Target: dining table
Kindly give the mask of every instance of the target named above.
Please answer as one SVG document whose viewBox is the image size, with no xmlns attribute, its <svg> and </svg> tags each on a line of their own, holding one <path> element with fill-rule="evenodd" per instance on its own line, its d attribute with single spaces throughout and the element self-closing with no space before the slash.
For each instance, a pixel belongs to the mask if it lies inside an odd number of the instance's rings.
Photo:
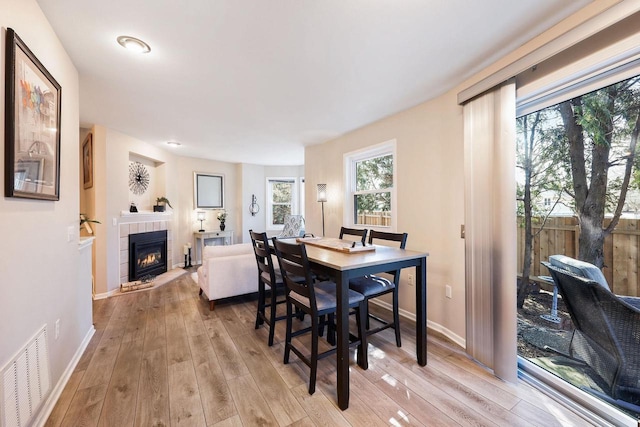
<svg viewBox="0 0 640 427">
<path fill-rule="evenodd" d="M 315 271 L 332 277 L 336 284 L 337 302 L 336 322 L 337 342 L 337 396 L 339 409 L 346 410 L 349 405 L 349 317 L 348 294 L 350 279 L 366 275 L 386 272 L 411 267 L 415 268 L 415 311 L 416 353 L 417 363 L 421 366 L 425 366 L 427 362 L 426 320 L 427 316 L 426 294 L 427 288 L 427 261 L 428 253 L 380 245 L 365 245 L 373 248 L 351 246 L 353 250 L 348 249 L 353 243 L 333 238 L 296 239 L 301 243 L 306 243 L 306 251 L 311 267 Z M 403 285 L 401 292 L 410 285 Z"/>
</svg>

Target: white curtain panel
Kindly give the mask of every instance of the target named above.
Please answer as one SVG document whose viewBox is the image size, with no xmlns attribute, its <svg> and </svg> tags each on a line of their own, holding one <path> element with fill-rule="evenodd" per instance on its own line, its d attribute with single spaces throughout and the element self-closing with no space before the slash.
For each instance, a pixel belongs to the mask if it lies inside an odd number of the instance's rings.
<svg viewBox="0 0 640 427">
<path fill-rule="evenodd" d="M 512 383 L 517 381 L 516 244 L 515 123 L 515 82 L 511 80 L 471 100 L 464 105 L 465 183 L 465 222 L 467 321 L 467 352 L 480 362 L 494 370 L 494 375 Z"/>
</svg>

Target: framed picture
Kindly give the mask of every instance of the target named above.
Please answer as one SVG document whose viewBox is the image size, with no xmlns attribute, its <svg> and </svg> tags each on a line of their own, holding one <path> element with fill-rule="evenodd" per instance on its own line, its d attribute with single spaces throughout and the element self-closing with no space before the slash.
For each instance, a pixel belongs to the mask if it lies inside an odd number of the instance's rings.
<svg viewBox="0 0 640 427">
<path fill-rule="evenodd" d="M 6 35 L 5 90 L 5 196 L 49 200 L 59 200 L 60 156 L 61 87 L 25 44 L 11 28 L 7 28 Z"/>
<path fill-rule="evenodd" d="M 211 174 L 199 172 L 194 172 L 194 201 L 196 209 L 224 209 L 224 176 L 220 174 Z"/>
<path fill-rule="evenodd" d="M 92 188 L 93 184 L 93 156 L 92 135 L 90 132 L 85 139 L 83 143 L 82 149 L 83 171 L 83 179 L 84 189 Z"/>
</svg>

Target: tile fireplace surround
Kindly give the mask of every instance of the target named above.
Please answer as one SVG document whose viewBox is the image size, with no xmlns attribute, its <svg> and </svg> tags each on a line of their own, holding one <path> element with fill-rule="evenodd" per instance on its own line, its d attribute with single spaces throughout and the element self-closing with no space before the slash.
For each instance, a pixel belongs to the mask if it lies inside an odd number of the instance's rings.
<svg viewBox="0 0 640 427">
<path fill-rule="evenodd" d="M 172 216 L 171 212 L 158 213 L 156 212 L 145 212 L 133 213 L 122 211 L 119 226 L 119 261 L 120 271 L 119 269 L 120 284 L 129 282 L 129 235 L 134 234 L 154 231 L 167 230 L 167 271 L 173 269 L 172 254 L 172 232 L 171 228 Z"/>
</svg>

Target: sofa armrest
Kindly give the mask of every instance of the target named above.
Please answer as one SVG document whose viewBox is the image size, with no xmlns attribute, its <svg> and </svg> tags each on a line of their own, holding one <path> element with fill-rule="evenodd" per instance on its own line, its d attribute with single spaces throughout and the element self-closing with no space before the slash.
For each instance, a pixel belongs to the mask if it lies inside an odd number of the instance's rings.
<svg viewBox="0 0 640 427">
<path fill-rule="evenodd" d="M 199 285 L 210 300 L 245 294 L 258 291 L 257 268 L 254 253 L 237 255 L 208 258 L 198 270 L 199 276 Z"/>
</svg>

